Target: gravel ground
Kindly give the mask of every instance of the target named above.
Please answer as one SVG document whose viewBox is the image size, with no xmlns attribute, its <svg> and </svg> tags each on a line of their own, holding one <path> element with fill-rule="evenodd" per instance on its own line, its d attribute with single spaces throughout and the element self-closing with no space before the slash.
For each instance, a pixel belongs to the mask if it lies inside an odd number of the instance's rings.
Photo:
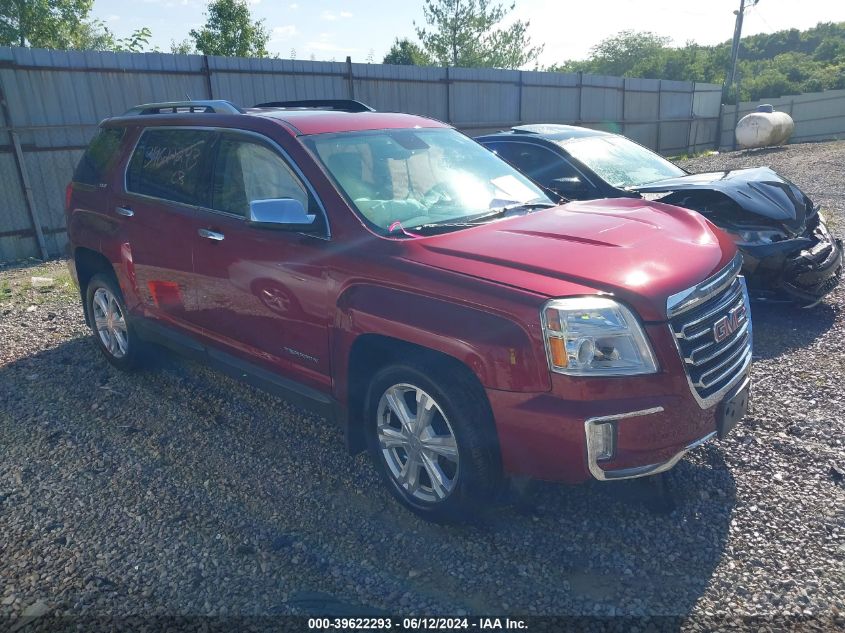
<svg viewBox="0 0 845 633">
<path fill-rule="evenodd" d="M 0 268 L 0 617 L 0 627 L 26 611 L 77 616 L 415 613 L 419 614 L 694 615 L 687 628 L 740 616 L 807 616 L 805 624 L 827 629 L 844 625 L 845 599 L 845 328 L 843 287 L 812 311 L 754 305 L 755 349 L 753 410 L 727 442 L 702 446 L 661 480 L 669 492 L 661 496 L 654 482 L 592 483 L 574 487 L 540 484 L 469 526 L 431 526 L 400 508 L 381 487 L 365 456 L 346 457 L 340 430 L 281 401 L 186 360 L 164 354 L 152 369 L 126 376 L 113 369 L 101 357 L 86 333 L 78 300 L 60 262 L 38 267 Z M 770 164 L 823 204 L 841 236 L 845 224 L 845 141 L 706 157 L 687 161 L 692 170 Z M 53 288 L 31 289 L 32 275 L 54 277 Z"/>
</svg>

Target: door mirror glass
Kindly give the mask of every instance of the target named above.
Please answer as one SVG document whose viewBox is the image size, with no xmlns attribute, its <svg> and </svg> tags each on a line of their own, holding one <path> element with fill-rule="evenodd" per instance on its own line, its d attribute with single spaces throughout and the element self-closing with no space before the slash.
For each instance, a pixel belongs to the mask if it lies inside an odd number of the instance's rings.
<svg viewBox="0 0 845 633">
<path fill-rule="evenodd" d="M 557 178 L 551 181 L 550 188 L 561 195 L 567 198 L 574 198 L 586 194 L 588 190 L 586 186 L 578 176 Z"/>
<path fill-rule="evenodd" d="M 316 215 L 308 213 L 300 201 L 290 198 L 252 200 L 249 205 L 249 223 L 254 227 L 293 231 L 307 231 L 316 229 Z"/>
</svg>

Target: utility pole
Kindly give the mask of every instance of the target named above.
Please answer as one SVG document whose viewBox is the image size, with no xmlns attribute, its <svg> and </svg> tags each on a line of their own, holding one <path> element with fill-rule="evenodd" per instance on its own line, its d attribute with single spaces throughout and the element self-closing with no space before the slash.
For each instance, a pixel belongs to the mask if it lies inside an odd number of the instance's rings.
<svg viewBox="0 0 845 633">
<path fill-rule="evenodd" d="M 735 29 L 733 39 L 731 54 L 731 59 L 729 71 L 725 83 L 725 93 L 727 93 L 735 83 L 736 75 L 736 69 L 739 51 L 744 14 L 746 7 L 746 0 L 740 0 L 740 5 L 739 10 L 734 12 L 736 15 Z M 755 6 L 760 0 L 749 0 L 751 6 Z"/>
</svg>

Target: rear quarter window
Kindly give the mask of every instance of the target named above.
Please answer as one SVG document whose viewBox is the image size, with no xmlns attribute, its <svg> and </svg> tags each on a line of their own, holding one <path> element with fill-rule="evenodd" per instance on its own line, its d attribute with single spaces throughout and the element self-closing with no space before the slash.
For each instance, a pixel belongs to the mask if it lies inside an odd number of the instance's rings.
<svg viewBox="0 0 845 633">
<path fill-rule="evenodd" d="M 120 146 L 125 132 L 125 128 L 101 128 L 86 150 L 76 168 L 73 178 L 73 182 L 95 186 L 104 181 L 108 171 L 115 163 L 118 156 Z"/>
<path fill-rule="evenodd" d="M 215 137 L 214 133 L 204 130 L 174 129 L 156 129 L 143 132 L 130 161 L 126 185 L 127 191 L 181 203 L 202 206 L 208 206 L 209 186 L 206 167 Z"/>
</svg>

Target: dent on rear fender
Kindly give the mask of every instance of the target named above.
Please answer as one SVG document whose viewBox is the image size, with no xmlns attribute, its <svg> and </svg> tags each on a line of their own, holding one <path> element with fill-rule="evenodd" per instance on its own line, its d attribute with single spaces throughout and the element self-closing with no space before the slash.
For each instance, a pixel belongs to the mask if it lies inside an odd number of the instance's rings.
<svg viewBox="0 0 845 633">
<path fill-rule="evenodd" d="M 469 367 L 485 387 L 507 391 L 526 392 L 548 391 L 551 387 L 545 356 L 538 355 L 537 346 L 528 333 L 517 321 L 452 301 L 390 288 L 365 285 L 350 287 L 339 300 L 337 327 L 346 332 L 344 339 L 351 341 L 361 334 L 375 334 L 390 337 L 451 356 Z"/>
</svg>

